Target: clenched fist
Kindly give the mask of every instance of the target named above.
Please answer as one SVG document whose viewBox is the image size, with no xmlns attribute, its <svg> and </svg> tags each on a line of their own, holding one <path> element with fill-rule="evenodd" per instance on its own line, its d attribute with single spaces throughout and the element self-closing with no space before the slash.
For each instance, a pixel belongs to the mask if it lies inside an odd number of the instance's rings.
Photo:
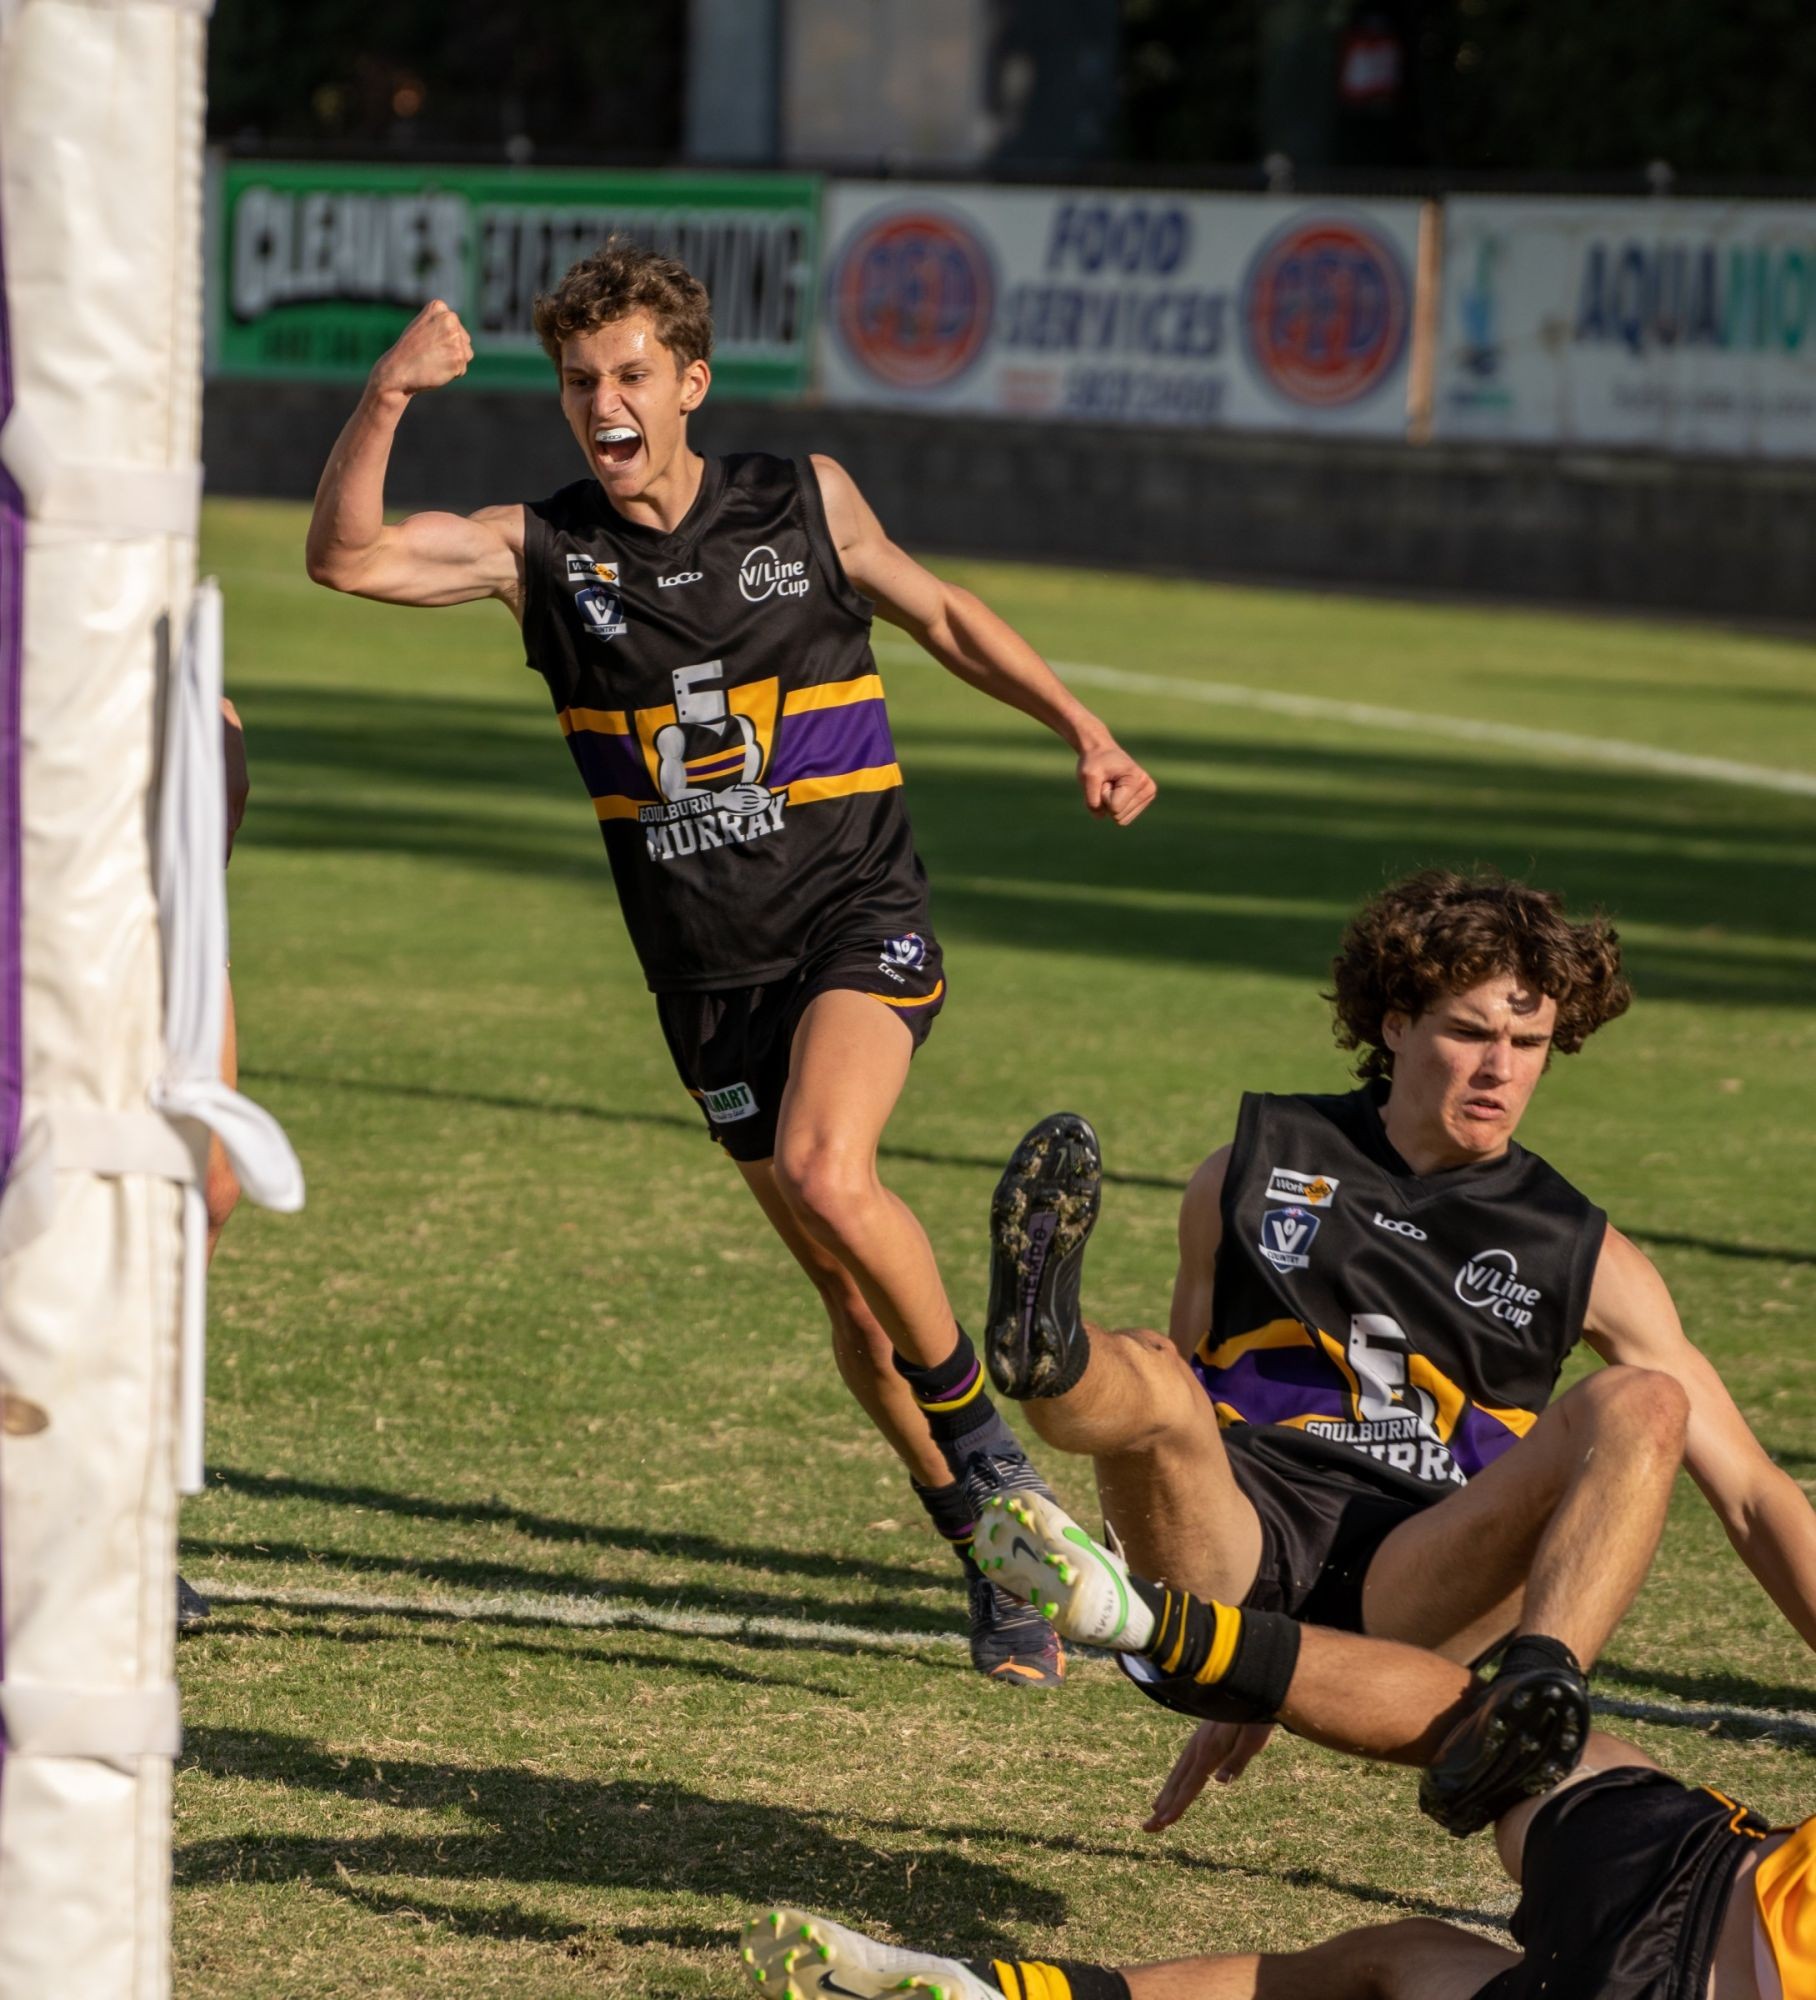
<svg viewBox="0 0 1816 2000">
<path fill-rule="evenodd" d="M 375 363 L 369 381 L 373 389 L 410 395 L 438 388 L 464 374 L 473 354 L 473 344 L 457 313 L 442 300 L 430 300 L 404 330 L 392 347 Z"/>
</svg>

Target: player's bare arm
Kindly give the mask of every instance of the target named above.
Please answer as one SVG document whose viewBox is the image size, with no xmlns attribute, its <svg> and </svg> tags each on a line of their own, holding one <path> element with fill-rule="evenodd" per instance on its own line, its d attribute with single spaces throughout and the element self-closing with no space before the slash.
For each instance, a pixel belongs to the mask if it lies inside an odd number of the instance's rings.
<svg viewBox="0 0 1816 2000">
<path fill-rule="evenodd" d="M 412 398 L 445 385 L 463 374 L 472 355 L 471 341 L 455 312 L 441 301 L 430 301 L 374 366 L 358 405 L 338 438 L 319 483 L 305 551 L 310 578 L 335 590 L 398 604 L 439 607 L 496 596 L 520 615 L 524 510 L 518 505 L 487 507 L 470 516 L 427 511 L 390 525 L 384 519 L 384 488 L 393 439 Z"/>
<path fill-rule="evenodd" d="M 1768 1457 L 1712 1364 L 1685 1334 L 1667 1286 L 1645 1253 L 1611 1226 L 1594 1277 L 1584 1331 L 1587 1342 L 1607 1362 L 1655 1369 L 1675 1377 L 1688 1394 L 1690 1407 L 1684 1464 L 1714 1509 L 1736 1551 L 1805 1642 L 1816 1648 L 1816 1512 L 1796 1482 Z"/>
<path fill-rule="evenodd" d="M 1178 1225 L 1179 1259 L 1168 1325 L 1169 1337 L 1187 1362 L 1191 1359 L 1210 1324 L 1217 1252 L 1221 1241 L 1223 1187 L 1232 1149 L 1226 1145 L 1209 1156 L 1194 1173 L 1183 1196 Z"/>
<path fill-rule="evenodd" d="M 936 577 L 891 541 L 849 475 L 834 460 L 817 454 L 813 459 L 834 545 L 853 585 L 874 601 L 880 615 L 905 631 L 947 669 L 981 691 L 1043 723 L 1075 751 L 1086 805 L 1095 814 L 1126 826 L 1152 802 L 1157 786 L 1144 769 L 1117 744 L 1109 729 L 1066 688 L 1032 646 L 971 592 Z"/>
</svg>

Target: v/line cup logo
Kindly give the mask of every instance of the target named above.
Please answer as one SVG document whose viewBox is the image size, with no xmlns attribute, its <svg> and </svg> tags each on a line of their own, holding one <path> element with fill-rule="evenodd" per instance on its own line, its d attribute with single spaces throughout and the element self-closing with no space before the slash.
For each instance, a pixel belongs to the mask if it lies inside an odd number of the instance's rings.
<svg viewBox="0 0 1816 2000">
<path fill-rule="evenodd" d="M 994 310 L 995 282 L 989 253 L 977 236 L 953 215 L 917 206 L 885 210 L 852 234 L 832 274 L 828 291 L 832 321 L 850 358 L 871 376 L 894 387 L 924 389 L 955 381 L 976 361 L 988 338 Z"/>
<path fill-rule="evenodd" d="M 754 603 L 765 601 L 771 597 L 796 598 L 805 597 L 811 586 L 804 560 L 783 561 L 772 546 L 764 545 L 751 551 L 740 564 L 738 575 L 740 592 L 747 601 Z"/>
<path fill-rule="evenodd" d="M 1405 351 L 1411 323 L 1411 288 L 1398 249 L 1387 237 L 1358 219 L 1323 218 L 1289 224 L 1264 243 L 1251 263 L 1242 288 L 1241 321 L 1250 362 L 1266 384 L 1290 403 L 1332 409 L 1356 403 L 1379 391 L 1395 371 Z"/>
<path fill-rule="evenodd" d="M 1512 1252 L 1496 1248 L 1479 1253 L 1461 1265 L 1454 1282 L 1455 1295 L 1471 1308 L 1486 1310 L 1491 1317 L 1522 1330 L 1530 1325 L 1542 1297 L 1541 1289 L 1519 1281 L 1518 1262 Z"/>
</svg>

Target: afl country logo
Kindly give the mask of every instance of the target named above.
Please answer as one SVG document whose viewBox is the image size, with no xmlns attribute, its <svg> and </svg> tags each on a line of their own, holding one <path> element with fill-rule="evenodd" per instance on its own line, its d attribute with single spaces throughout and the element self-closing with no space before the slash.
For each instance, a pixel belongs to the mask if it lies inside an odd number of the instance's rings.
<svg viewBox="0 0 1816 2000">
<path fill-rule="evenodd" d="M 1361 222 L 1335 217 L 1294 223 L 1275 233 L 1256 254 L 1243 283 L 1241 320 L 1249 359 L 1266 384 L 1288 401 L 1304 406 L 1332 408 L 1359 402 L 1381 387 L 1403 357 L 1410 327 L 1410 287 L 1399 252 L 1389 239 Z"/>
<path fill-rule="evenodd" d="M 974 234 L 954 217 L 928 209 L 897 209 L 876 216 L 850 238 L 830 281 L 832 317 L 848 354 L 868 373 L 893 387 L 933 388 L 956 379 L 975 361 L 989 334 L 994 302 L 994 281 L 989 255 Z"/>
</svg>

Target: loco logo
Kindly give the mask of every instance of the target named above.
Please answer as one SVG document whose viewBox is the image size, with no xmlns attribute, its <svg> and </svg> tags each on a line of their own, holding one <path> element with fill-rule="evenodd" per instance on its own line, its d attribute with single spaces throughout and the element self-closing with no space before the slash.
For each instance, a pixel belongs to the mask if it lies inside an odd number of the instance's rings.
<svg viewBox="0 0 1816 2000">
<path fill-rule="evenodd" d="M 989 255 L 973 233 L 955 218 L 928 209 L 900 209 L 875 216 L 850 239 L 833 273 L 830 289 L 831 314 L 847 352 L 864 370 L 894 387 L 934 388 L 955 379 L 975 361 L 991 329 L 995 286 Z"/>
<path fill-rule="evenodd" d="M 1288 401 L 1314 407 L 1337 407 L 1365 399 L 1390 376 L 1405 351 L 1410 323 L 1410 288 L 1399 253 L 1390 241 L 1360 221 L 1330 218 L 1289 224 L 1259 249 L 1242 284 L 1241 319 L 1249 359 L 1267 384 Z"/>
</svg>

